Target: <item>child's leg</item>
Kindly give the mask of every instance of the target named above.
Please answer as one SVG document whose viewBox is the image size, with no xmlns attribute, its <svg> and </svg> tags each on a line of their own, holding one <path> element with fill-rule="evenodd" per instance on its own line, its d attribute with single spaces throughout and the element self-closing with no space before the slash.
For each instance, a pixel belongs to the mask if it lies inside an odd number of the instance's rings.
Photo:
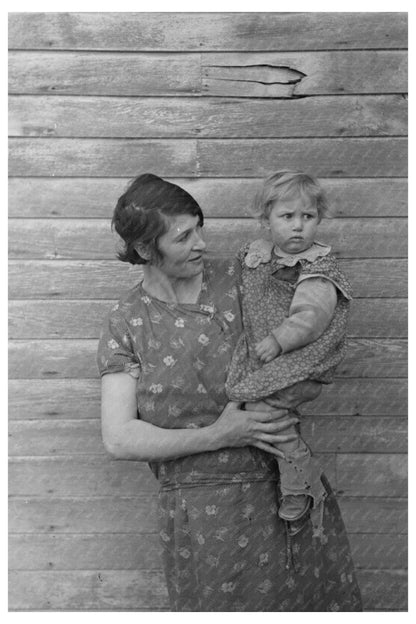
<svg viewBox="0 0 416 624">
<path fill-rule="evenodd" d="M 272 407 L 283 409 L 293 410 L 301 404 L 316 399 L 322 391 L 322 384 L 312 380 L 305 380 L 280 391 L 262 401 L 254 403 L 248 402 L 245 403 L 245 409 L 249 411 L 268 411 Z M 276 446 L 286 454 L 299 448 L 301 438 L 287 442 L 276 444 Z M 284 431 L 288 434 L 298 434 L 297 428 L 293 425 Z"/>
<path fill-rule="evenodd" d="M 282 499 L 278 515 L 287 521 L 294 522 L 298 521 L 305 516 L 312 503 L 312 501 L 316 507 L 326 494 L 320 479 L 320 467 L 311 455 L 309 448 L 300 436 L 296 440 L 275 445 L 285 453 L 286 459 L 278 459 Z M 267 411 L 271 406 L 280 408 L 293 409 L 302 403 L 316 398 L 321 393 L 321 383 L 305 381 L 282 390 L 260 403 L 246 403 L 245 408 L 249 410 L 262 410 Z M 294 425 L 287 430 L 288 433 L 299 433 Z"/>
</svg>

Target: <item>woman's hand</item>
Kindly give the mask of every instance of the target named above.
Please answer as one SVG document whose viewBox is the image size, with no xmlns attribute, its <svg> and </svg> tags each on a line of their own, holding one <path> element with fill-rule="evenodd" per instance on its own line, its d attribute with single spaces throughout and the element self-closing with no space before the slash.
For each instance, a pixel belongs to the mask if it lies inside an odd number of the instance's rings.
<svg viewBox="0 0 416 624">
<path fill-rule="evenodd" d="M 258 411 L 248 411 L 240 409 L 240 404 L 235 402 L 229 402 L 218 419 L 212 426 L 221 441 L 221 446 L 239 447 L 248 446 L 254 446 L 281 458 L 285 457 L 284 453 L 273 446 L 276 444 L 296 440 L 299 435 L 280 433 L 300 421 L 294 417 L 289 417 L 287 409 L 275 409 L 268 407 L 267 411 L 260 406 Z"/>
</svg>

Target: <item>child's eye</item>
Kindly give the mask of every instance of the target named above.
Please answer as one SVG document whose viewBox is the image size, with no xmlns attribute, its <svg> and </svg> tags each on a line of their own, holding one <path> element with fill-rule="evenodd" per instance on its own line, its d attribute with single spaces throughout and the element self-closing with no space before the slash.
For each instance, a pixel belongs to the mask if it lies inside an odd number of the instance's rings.
<svg viewBox="0 0 416 624">
<path fill-rule="evenodd" d="M 312 214 L 305 214 L 304 216 L 306 220 L 312 219 L 316 216 Z"/>
</svg>

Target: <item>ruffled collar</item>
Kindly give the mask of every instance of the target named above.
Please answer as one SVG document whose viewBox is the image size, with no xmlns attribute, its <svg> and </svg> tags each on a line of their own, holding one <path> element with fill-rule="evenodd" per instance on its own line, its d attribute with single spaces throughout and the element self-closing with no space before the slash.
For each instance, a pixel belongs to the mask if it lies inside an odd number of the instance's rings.
<svg viewBox="0 0 416 624">
<path fill-rule="evenodd" d="M 325 256 L 329 254 L 331 250 L 331 247 L 325 244 L 315 241 L 311 247 L 304 251 L 297 254 L 289 254 L 280 249 L 279 247 L 275 246 L 273 250 L 273 256 L 275 256 L 275 261 L 277 261 L 279 265 L 291 267 L 295 266 L 300 260 L 306 260 L 313 263 L 317 258 Z"/>
<path fill-rule="evenodd" d="M 264 239 L 257 239 L 250 244 L 244 262 L 250 268 L 255 268 L 263 263 L 272 262 L 275 268 L 286 266 L 291 267 L 295 266 L 300 260 L 306 260 L 310 262 L 314 261 L 319 257 L 328 255 L 331 251 L 331 247 L 322 243 L 315 241 L 311 247 L 301 253 L 295 254 L 288 254 L 272 243 L 272 241 Z"/>
</svg>

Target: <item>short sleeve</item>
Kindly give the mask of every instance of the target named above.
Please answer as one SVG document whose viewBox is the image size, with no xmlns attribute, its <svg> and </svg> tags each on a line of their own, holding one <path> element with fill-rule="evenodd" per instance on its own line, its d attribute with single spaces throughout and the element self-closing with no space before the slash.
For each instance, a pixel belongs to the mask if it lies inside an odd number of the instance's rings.
<svg viewBox="0 0 416 624">
<path fill-rule="evenodd" d="M 340 269 L 336 260 L 335 257 L 330 254 L 328 256 L 322 257 L 311 263 L 302 263 L 302 268 L 298 280 L 298 284 L 309 278 L 315 278 L 319 277 L 328 280 L 333 283 L 336 288 L 343 296 L 347 300 L 352 300 L 352 289 L 349 281 Z"/>
<path fill-rule="evenodd" d="M 135 352 L 131 335 L 126 320 L 116 311 L 111 312 L 105 323 L 100 337 L 97 354 L 97 363 L 100 375 L 102 376 L 109 373 L 125 372 L 136 378 L 140 377 L 141 367 L 140 362 Z"/>
</svg>

